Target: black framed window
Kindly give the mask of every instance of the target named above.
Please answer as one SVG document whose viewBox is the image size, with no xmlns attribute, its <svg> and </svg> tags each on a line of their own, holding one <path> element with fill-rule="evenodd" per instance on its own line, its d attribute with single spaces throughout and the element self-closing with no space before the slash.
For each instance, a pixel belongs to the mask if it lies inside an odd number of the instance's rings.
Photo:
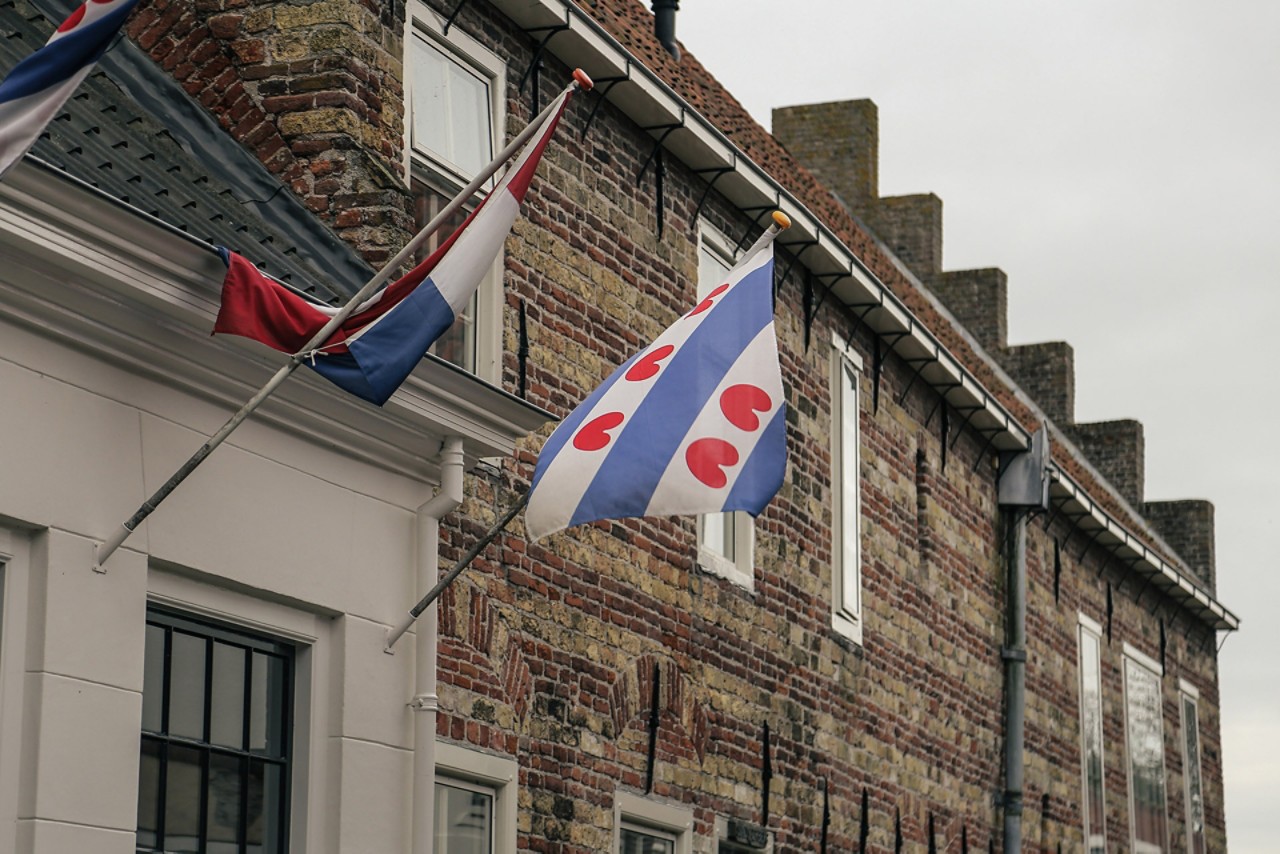
<svg viewBox="0 0 1280 854">
<path fill-rule="evenodd" d="M 148 852 L 192 852 L 196 854 L 284 854 L 287 850 L 291 718 L 294 654 L 289 644 L 152 608 L 147 615 L 138 814 L 136 850 Z"/>
</svg>

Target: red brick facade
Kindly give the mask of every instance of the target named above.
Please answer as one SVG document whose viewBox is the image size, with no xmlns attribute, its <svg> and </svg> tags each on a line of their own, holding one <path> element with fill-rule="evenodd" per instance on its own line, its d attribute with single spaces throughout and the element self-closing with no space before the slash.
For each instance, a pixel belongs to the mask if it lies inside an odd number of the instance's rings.
<svg viewBox="0 0 1280 854">
<path fill-rule="evenodd" d="M 783 488 L 755 525 L 755 588 L 750 591 L 696 569 L 694 519 L 663 518 L 596 523 L 529 544 L 517 524 L 441 600 L 441 737 L 514 757 L 520 763 L 519 850 L 571 854 L 611 849 L 614 792 L 645 787 L 652 680 L 660 687 L 653 795 L 694 809 L 698 851 L 711 851 L 716 817 L 763 823 L 761 791 L 765 726 L 772 770 L 768 823 L 776 851 L 818 851 L 825 790 L 829 795 L 828 851 L 857 851 L 865 793 L 868 851 L 892 852 L 898 823 L 907 850 L 924 851 L 930 826 L 940 852 L 1001 845 L 1004 735 L 1005 522 L 996 500 L 996 460 L 898 356 L 886 357 L 875 412 L 871 373 L 877 341 L 836 299 L 823 300 L 806 338 L 802 264 L 796 264 L 778 291 L 776 318 L 788 399 L 789 468 Z M 403 171 L 403 3 L 155 0 L 134 16 L 129 33 L 302 199 L 374 263 L 389 256 L 409 234 Z M 636 180 L 653 138 L 609 103 L 582 137 L 594 95 L 576 100 L 549 150 L 506 250 L 503 386 L 517 388 L 516 312 L 528 306 L 527 400 L 562 416 L 633 351 L 693 304 L 697 266 L 696 209 L 706 183 L 671 155 L 665 159 L 665 233 L 658 238 L 653 170 Z M 1186 829 L 1177 687 L 1181 678 L 1198 688 L 1209 851 L 1225 851 L 1215 636 L 1061 515 L 1034 518 L 1029 529 L 1025 851 L 1081 851 L 1083 830 L 1077 641 L 1078 613 L 1103 625 L 1104 734 L 1108 851 L 1130 847 L 1122 657 L 1126 642 L 1163 664 L 1165 760 L 1172 850 L 1184 850 Z M 605 0 L 583 8 L 814 211 L 1030 431 L 1041 420 L 1000 371 L 893 262 L 830 193 L 747 115 L 689 55 L 678 66 L 652 41 L 646 10 L 630 0 Z M 863 643 L 856 645 L 831 629 L 832 516 L 830 340 L 849 332 L 866 365 L 860 387 Z M 537 43 L 484 0 L 470 0 L 454 23 L 508 62 L 508 125 L 521 127 L 531 113 L 530 93 L 516 88 Z M 466 502 L 442 530 L 444 560 L 460 554 L 526 482 L 546 431 L 505 466 L 502 483 L 471 477 Z M 1115 517 L 1140 533 L 1149 528 L 1072 449 L 1055 445 L 1054 460 Z M 749 219 L 712 191 L 702 216 L 731 236 L 743 234 Z M 544 100 L 569 74 L 549 55 L 542 80 Z M 458 4 L 432 1 L 446 15 Z"/>
</svg>

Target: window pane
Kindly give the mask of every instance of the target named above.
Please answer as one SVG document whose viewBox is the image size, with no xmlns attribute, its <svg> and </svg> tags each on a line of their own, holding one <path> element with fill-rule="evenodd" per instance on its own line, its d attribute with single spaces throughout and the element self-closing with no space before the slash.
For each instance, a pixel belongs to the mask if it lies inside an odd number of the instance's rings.
<svg viewBox="0 0 1280 854">
<path fill-rule="evenodd" d="M 158 742 L 144 737 L 141 744 L 141 751 L 139 777 L 139 796 L 137 822 L 137 848 L 152 849 L 158 846 L 159 815 L 158 808 L 159 790 L 160 746 Z"/>
<path fill-rule="evenodd" d="M 1157 676 L 1132 660 L 1125 660 L 1126 680 L 1127 720 L 1131 794 L 1133 810 L 1135 849 L 1140 852 L 1166 851 L 1167 835 L 1166 799 L 1163 748 L 1163 724 L 1159 680 Z"/>
<path fill-rule="evenodd" d="M 163 850 L 167 852 L 199 852 L 199 842 L 202 770 L 200 751 L 170 744 L 168 751 L 167 774 L 165 794 L 165 831 Z"/>
<path fill-rule="evenodd" d="M 669 839 L 651 835 L 631 828 L 623 828 L 620 835 L 621 839 L 621 854 L 674 854 L 674 842 Z"/>
<path fill-rule="evenodd" d="M 463 313 L 455 318 L 454 324 L 440 336 L 430 350 L 432 354 L 468 371 L 474 371 L 476 363 L 475 323 L 478 295 L 473 295 Z M 451 199 L 446 194 L 419 180 L 414 180 L 411 185 L 414 196 L 416 227 L 422 228 L 447 206 Z M 433 236 L 428 239 L 415 258 L 415 263 L 420 263 L 439 247 L 466 219 L 468 212 L 465 207 L 453 214 Z"/>
<path fill-rule="evenodd" d="M 714 513 L 703 515 L 702 520 L 702 538 L 700 542 L 700 546 L 731 561 L 736 560 L 736 522 L 734 513 Z"/>
<path fill-rule="evenodd" d="M 242 759 L 218 754 L 210 754 L 208 780 L 207 841 L 206 854 L 238 854 L 242 780 Z"/>
<path fill-rule="evenodd" d="M 172 647 L 169 680 L 169 709 L 168 734 L 203 740 L 205 732 L 204 725 L 206 645 L 205 639 L 174 631 L 171 638 Z"/>
<path fill-rule="evenodd" d="M 272 756 L 282 756 L 284 752 L 284 717 L 283 713 L 285 694 L 284 664 L 283 659 L 254 651 L 252 658 L 252 673 L 250 731 L 249 750 Z"/>
<path fill-rule="evenodd" d="M 492 849 L 493 795 L 438 783 L 435 787 L 435 826 L 436 830 L 435 851 L 439 854 L 488 854 Z"/>
<path fill-rule="evenodd" d="M 1185 694 L 1182 698 L 1183 744 L 1186 787 L 1188 835 L 1192 854 L 1205 854 L 1206 848 L 1204 832 L 1204 810 L 1200 753 L 1198 737 L 1198 712 L 1196 702 Z"/>
<path fill-rule="evenodd" d="M 282 850 L 281 844 L 285 797 L 282 772 L 279 766 L 253 759 L 250 769 L 247 797 L 247 854 L 275 854 Z"/>
<path fill-rule="evenodd" d="M 244 703 L 246 651 L 241 648 L 214 641 L 211 702 L 210 743 L 241 749 L 244 744 Z"/>
<path fill-rule="evenodd" d="M 1101 679 L 1099 657 L 1100 650 L 1098 637 L 1081 627 L 1080 631 L 1079 660 L 1081 686 L 1080 703 L 1082 742 L 1086 802 L 1084 812 L 1088 854 L 1100 854 L 1105 851 L 1103 740 L 1101 694 Z"/>
<path fill-rule="evenodd" d="M 142 730 L 150 732 L 161 732 L 163 728 L 162 713 L 163 706 L 164 676 L 165 631 L 163 627 L 147 624 L 145 633 L 144 682 L 142 722 Z"/>
<path fill-rule="evenodd" d="M 438 52 L 421 41 L 414 39 L 415 51 L 412 61 L 413 72 L 412 141 L 415 147 L 448 157 L 448 129 L 446 120 L 449 113 L 446 84 L 447 74 L 446 67 L 448 60 Z"/>
<path fill-rule="evenodd" d="M 849 615 L 860 614 L 859 539 L 859 501 L 858 444 L 859 419 L 856 377 L 842 360 L 840 399 L 840 441 L 841 517 L 839 521 L 841 541 L 840 559 L 841 569 L 841 607 Z"/>
<path fill-rule="evenodd" d="M 415 148 L 437 158 L 468 177 L 477 174 L 492 157 L 491 105 L 489 83 L 433 44 L 417 37 L 414 41 L 412 117 L 412 140 Z"/>
<path fill-rule="evenodd" d="M 700 246 L 697 297 L 704 296 L 716 287 L 724 283 L 727 273 L 730 269 L 730 263 L 718 253 L 712 250 L 705 242 Z"/>
<path fill-rule="evenodd" d="M 454 63 L 449 63 L 450 113 L 453 135 L 452 144 L 453 160 L 468 175 L 476 175 L 491 159 L 488 95 L 488 85 Z"/>
</svg>

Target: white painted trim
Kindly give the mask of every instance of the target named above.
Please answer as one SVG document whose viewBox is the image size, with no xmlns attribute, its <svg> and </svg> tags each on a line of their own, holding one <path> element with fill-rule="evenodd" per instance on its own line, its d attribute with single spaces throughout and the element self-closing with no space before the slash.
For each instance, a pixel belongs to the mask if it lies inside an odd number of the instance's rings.
<svg viewBox="0 0 1280 854">
<path fill-rule="evenodd" d="M 1180 677 L 1178 681 L 1179 691 L 1189 696 L 1198 702 L 1200 697 L 1200 693 L 1198 688 L 1184 678 Z"/>
<path fill-rule="evenodd" d="M 1086 615 L 1082 613 L 1078 613 L 1078 621 L 1079 625 L 1086 628 L 1100 639 L 1103 633 L 1103 629 L 1101 624 Z"/>
<path fill-rule="evenodd" d="M 856 611 L 851 612 L 844 607 L 844 589 L 846 570 L 844 563 L 845 512 L 843 471 L 846 467 L 843 457 L 844 434 L 845 382 L 846 369 L 851 370 L 854 376 L 852 389 L 857 419 L 861 414 L 861 397 L 858 382 L 862 375 L 860 358 L 855 361 L 845 356 L 850 349 L 844 339 L 834 335 L 828 374 L 831 406 L 830 422 L 831 486 L 831 624 L 833 629 L 856 644 L 861 644 L 863 637 L 863 613 L 862 567 L 863 551 L 861 539 L 863 528 L 861 509 L 861 428 L 856 418 L 853 426 L 855 433 L 853 468 L 858 480 L 853 516 L 858 538 L 854 545 L 855 571 L 858 585 Z"/>
<path fill-rule="evenodd" d="M 0 525 L 0 851 L 17 850 L 17 828 L 19 800 L 22 789 L 20 756 L 24 739 L 23 724 L 24 679 L 28 615 L 29 541 L 21 531 L 12 531 Z"/>
<path fill-rule="evenodd" d="M 675 854 L 692 854 L 694 817 L 692 809 L 621 791 L 616 791 L 614 802 L 614 827 L 612 852 L 620 851 L 620 833 L 623 822 L 652 827 L 673 834 L 676 838 Z"/>
<path fill-rule="evenodd" d="M 121 215 L 121 208 L 93 191 L 24 160 L 0 183 L 0 254 L 6 261 L 6 274 L 0 282 L 0 316 L 148 379 L 227 407 L 228 413 L 239 407 L 283 361 L 283 356 L 258 344 L 231 336 L 209 336 L 217 310 L 224 267 L 214 254 L 142 217 Z M 341 446 L 349 457 L 430 484 L 438 477 L 433 460 L 445 435 L 465 436 L 467 465 L 482 457 L 511 454 L 516 440 L 547 421 L 550 415 L 437 360 L 425 360 L 384 408 L 369 407 L 308 370 L 301 370 L 257 411 L 253 419 L 323 447 Z M 139 395 L 120 402 L 146 409 L 146 393 L 129 388 L 119 393 Z M 111 223 L 110 233 L 94 223 Z"/>
<path fill-rule="evenodd" d="M 865 364 L 862 355 L 853 347 L 852 342 L 836 330 L 832 330 L 832 346 L 839 354 L 853 365 L 858 373 L 865 373 Z"/>
<path fill-rule="evenodd" d="M 494 854 L 512 854 L 516 851 L 518 810 L 518 762 L 513 759 L 437 740 L 436 753 L 437 783 L 441 778 L 467 781 L 479 784 L 491 790 L 494 795 Z"/>
<path fill-rule="evenodd" d="M 1158 678 L 1162 678 L 1164 674 L 1164 669 L 1159 662 L 1144 653 L 1136 647 L 1127 642 L 1123 643 L 1123 654 L 1154 673 Z"/>
<path fill-rule="evenodd" d="M 148 569 L 148 602 L 194 617 L 203 617 L 259 634 L 278 638 L 294 645 L 293 748 L 291 759 L 290 850 L 307 851 L 325 838 L 327 816 L 322 806 L 337 798 L 338 774 L 329 767 L 328 735 L 330 727 L 331 690 L 341 690 L 329 685 L 331 646 L 328 617 L 221 587 L 154 565 Z"/>
</svg>

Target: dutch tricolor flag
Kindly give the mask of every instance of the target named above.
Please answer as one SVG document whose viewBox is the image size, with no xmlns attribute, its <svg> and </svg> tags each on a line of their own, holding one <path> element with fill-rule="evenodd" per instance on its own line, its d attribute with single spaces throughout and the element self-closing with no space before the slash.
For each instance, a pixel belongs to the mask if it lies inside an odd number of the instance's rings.
<svg viewBox="0 0 1280 854">
<path fill-rule="evenodd" d="M 532 540 L 574 525 L 607 518 L 708 513 L 742 510 L 758 516 L 782 484 L 786 465 L 785 408 L 772 305 L 773 255 L 771 230 L 715 290 L 613 374 L 558 426 L 546 443 L 538 459 L 526 515 L 527 533 Z"/>
<path fill-rule="evenodd" d="M 21 158 L 35 142 L 44 128 L 91 70 L 109 46 L 138 0 L 90 0 L 77 8 L 58 28 L 46 44 L 14 67 L 0 85 L 0 177 Z"/>
<path fill-rule="evenodd" d="M 323 345 L 305 355 L 307 364 L 345 390 L 377 405 L 384 404 L 466 305 L 504 244 L 541 158 L 573 91 L 568 88 L 497 186 L 450 237 L 422 263 L 358 307 Z M 338 311 L 310 301 L 262 275 L 252 263 L 233 253 L 224 254 L 229 267 L 223 284 L 221 307 L 213 332 L 246 336 L 288 354 L 298 353 Z"/>
</svg>

